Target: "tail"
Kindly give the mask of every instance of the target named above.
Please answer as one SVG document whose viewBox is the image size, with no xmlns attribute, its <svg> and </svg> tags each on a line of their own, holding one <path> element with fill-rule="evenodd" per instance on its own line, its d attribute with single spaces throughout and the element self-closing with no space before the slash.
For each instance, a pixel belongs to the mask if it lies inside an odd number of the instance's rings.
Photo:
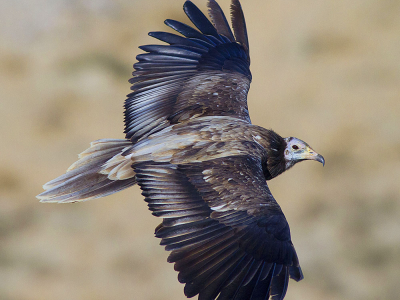
<svg viewBox="0 0 400 300">
<path fill-rule="evenodd" d="M 90 147 L 79 155 L 79 160 L 70 166 L 65 174 L 45 184 L 43 187 L 45 191 L 36 197 L 42 202 L 49 202 L 68 203 L 88 200 L 106 196 L 132 186 L 136 183 L 135 174 L 131 166 L 133 162 L 121 154 L 133 145 L 129 140 L 109 139 L 102 139 L 92 142 Z"/>
</svg>

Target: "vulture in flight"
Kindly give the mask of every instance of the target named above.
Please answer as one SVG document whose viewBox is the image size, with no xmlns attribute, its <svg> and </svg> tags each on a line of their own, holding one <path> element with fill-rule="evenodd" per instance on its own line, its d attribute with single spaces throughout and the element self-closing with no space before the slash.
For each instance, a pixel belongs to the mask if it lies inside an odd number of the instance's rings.
<svg viewBox="0 0 400 300">
<path fill-rule="evenodd" d="M 303 141 L 293 137 L 284 138 L 273 131 L 252 124 L 248 113 L 247 96 L 251 80 L 249 46 L 244 15 L 238 0 L 231 0 L 231 28 L 217 1 L 209 0 L 208 4 L 210 21 L 190 0 L 185 2 L 183 8 L 193 26 L 169 19 L 164 22 L 178 33 L 150 32 L 149 35 L 166 43 L 140 46 L 145 53 L 137 55 L 138 62 L 134 64 L 131 92 L 125 102 L 125 139 L 103 139 L 92 142 L 90 147 L 79 155 L 79 160 L 70 166 L 65 174 L 45 184 L 43 193 L 37 196 L 43 202 L 71 203 L 102 197 L 138 184 L 153 215 L 162 218 L 162 222 L 154 231 L 169 254 L 168 260 L 179 273 L 178 280 L 185 284 L 184 293 L 189 298 L 198 295 L 199 299 L 242 299 L 284 299 L 290 278 L 298 281 L 303 278 L 297 254 L 291 240 L 289 225 L 280 207 L 269 190 L 267 182 L 302 160 L 315 160 L 324 164 L 324 158 Z"/>
</svg>

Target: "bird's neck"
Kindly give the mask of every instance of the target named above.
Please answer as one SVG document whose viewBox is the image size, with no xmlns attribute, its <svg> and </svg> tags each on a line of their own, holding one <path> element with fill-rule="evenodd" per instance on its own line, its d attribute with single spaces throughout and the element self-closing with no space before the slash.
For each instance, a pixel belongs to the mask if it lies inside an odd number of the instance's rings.
<svg viewBox="0 0 400 300">
<path fill-rule="evenodd" d="M 268 142 L 269 146 L 266 148 L 267 152 L 266 163 L 266 168 L 264 168 L 264 175 L 267 180 L 269 180 L 279 175 L 284 172 L 287 168 L 286 167 L 286 160 L 284 156 L 284 151 L 286 147 L 286 143 L 284 139 L 279 135 L 273 131 L 269 130 L 268 138 Z"/>
</svg>

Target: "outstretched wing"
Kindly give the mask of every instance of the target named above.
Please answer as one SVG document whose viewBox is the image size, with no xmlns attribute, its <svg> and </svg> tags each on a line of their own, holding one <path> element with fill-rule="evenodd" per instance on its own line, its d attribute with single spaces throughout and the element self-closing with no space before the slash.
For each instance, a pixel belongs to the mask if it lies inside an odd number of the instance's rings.
<svg viewBox="0 0 400 300">
<path fill-rule="evenodd" d="M 162 223 L 156 228 L 156 236 L 162 239 L 161 244 L 166 246 L 166 250 L 172 251 L 167 261 L 175 263 L 175 270 L 179 271 L 178 281 L 186 283 L 185 290 L 186 296 L 191 297 L 199 293 L 199 299 L 272 299 L 276 300 L 284 298 L 287 289 L 289 277 L 299 281 L 303 278 L 296 253 L 291 241 L 289 226 L 279 206 L 271 194 L 262 173 L 261 161 L 250 156 L 237 156 L 216 159 L 200 163 L 177 165 L 166 163 L 147 162 L 134 166 L 138 182 L 154 215 L 164 218 Z"/>
<path fill-rule="evenodd" d="M 126 138 L 134 142 L 171 124 L 180 122 L 197 116 L 233 116 L 250 122 L 247 105 L 247 95 L 251 80 L 249 50 L 245 22 L 239 1 L 233 0 L 231 8 L 232 12 L 233 34 L 221 9 L 215 1 L 209 1 L 210 15 L 215 27 L 191 1 L 186 1 L 184 5 L 184 11 L 198 30 L 180 22 L 168 19 L 164 23 L 182 35 L 163 32 L 152 32 L 148 34 L 170 45 L 148 45 L 139 47 L 148 53 L 137 55 L 138 62 L 134 65 L 133 77 L 130 81 L 132 91 L 125 102 L 125 128 Z"/>
</svg>

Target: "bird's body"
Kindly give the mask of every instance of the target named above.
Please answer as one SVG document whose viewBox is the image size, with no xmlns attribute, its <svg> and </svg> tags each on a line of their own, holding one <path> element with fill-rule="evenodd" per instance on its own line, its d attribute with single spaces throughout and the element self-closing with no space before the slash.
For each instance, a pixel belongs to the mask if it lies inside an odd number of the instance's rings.
<svg viewBox="0 0 400 300">
<path fill-rule="evenodd" d="M 223 157 L 243 155 L 253 155 L 260 158 L 266 150 L 261 146 L 268 144 L 268 130 L 230 117 L 201 117 L 191 120 L 168 127 L 135 144 L 130 151 L 125 153 L 136 162 L 152 160 L 162 162 L 169 162 L 179 164 L 194 162 L 200 162 Z"/>
<path fill-rule="evenodd" d="M 64 174 L 44 185 L 45 191 L 37 197 L 43 202 L 77 202 L 109 195 L 138 183 L 153 214 L 164 219 L 156 229 L 156 235 L 171 253 L 167 261 L 175 263 L 179 281 L 186 284 L 184 293 L 189 297 L 199 294 L 199 299 L 284 299 L 290 277 L 298 281 L 303 277 L 295 249 L 291 241 L 289 226 L 281 209 L 268 188 L 267 181 L 277 176 L 298 162 L 307 159 L 324 162 L 323 157 L 315 152 L 304 142 L 295 138 L 283 138 L 273 131 L 251 124 L 247 104 L 247 95 L 251 81 L 249 47 L 243 14 L 238 0 L 232 0 L 232 32 L 221 9 L 215 1 L 209 1 L 210 14 L 213 24 L 189 1 L 185 2 L 184 10 L 199 31 L 177 21 L 167 20 L 166 24 L 181 33 L 184 37 L 155 31 L 151 35 L 170 44 L 141 46 L 147 53 L 139 55 L 131 81 L 133 91 L 125 102 L 125 140 L 106 139 L 95 141 Z"/>
</svg>

